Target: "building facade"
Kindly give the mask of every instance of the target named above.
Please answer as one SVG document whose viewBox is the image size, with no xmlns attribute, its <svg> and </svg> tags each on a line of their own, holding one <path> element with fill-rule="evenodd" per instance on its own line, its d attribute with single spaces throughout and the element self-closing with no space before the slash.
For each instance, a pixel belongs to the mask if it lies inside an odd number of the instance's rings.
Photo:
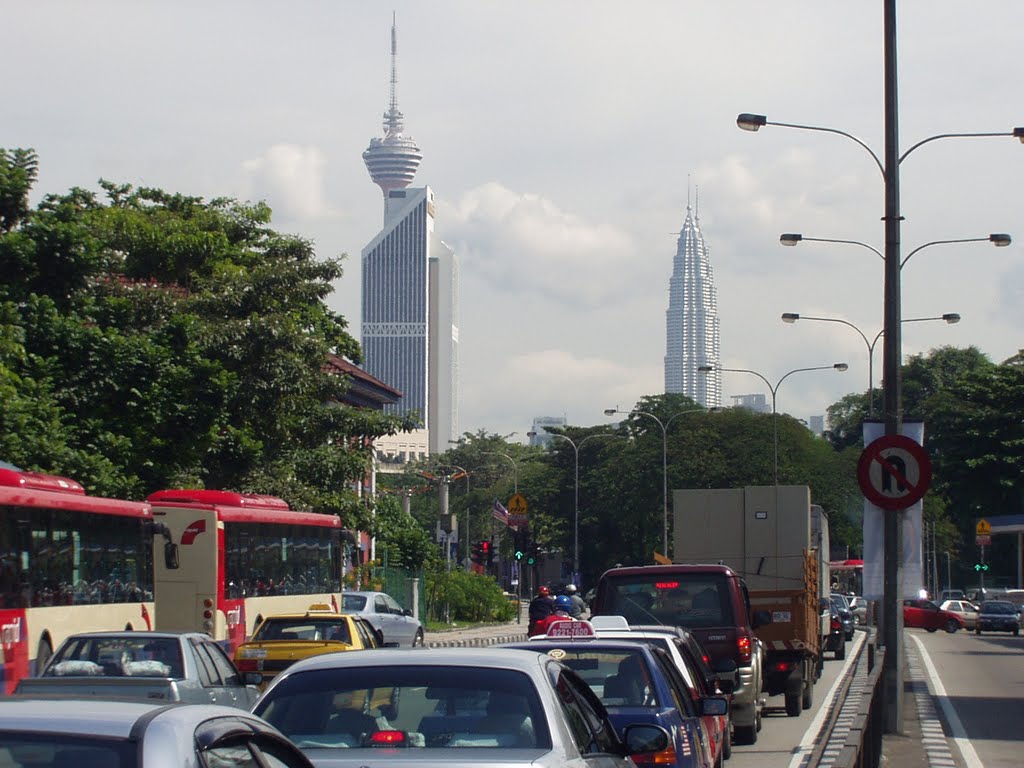
<svg viewBox="0 0 1024 768">
<path fill-rule="evenodd" d="M 688 203 L 683 227 L 679 234 L 669 289 L 669 304 L 666 314 L 665 392 L 684 394 L 702 406 L 712 408 L 721 406 L 720 335 L 716 290 L 707 248 L 699 224 L 699 218 Z M 712 366 L 713 370 L 702 374 L 698 369 L 702 366 Z"/>
<path fill-rule="evenodd" d="M 413 459 L 448 449 L 448 442 L 458 434 L 457 386 L 458 376 L 458 265 L 454 252 L 435 234 L 433 191 L 428 187 L 409 187 L 423 155 L 411 137 L 403 135 L 403 116 L 396 105 L 396 29 L 392 26 L 391 102 L 384 116 L 384 137 L 374 138 L 362 156 L 373 181 L 381 188 L 384 198 L 384 226 L 361 253 L 362 275 L 361 339 L 365 371 L 403 393 L 401 401 L 384 407 L 387 413 L 415 417 L 419 429 L 414 433 L 380 439 L 377 444 L 382 457 Z"/>
</svg>

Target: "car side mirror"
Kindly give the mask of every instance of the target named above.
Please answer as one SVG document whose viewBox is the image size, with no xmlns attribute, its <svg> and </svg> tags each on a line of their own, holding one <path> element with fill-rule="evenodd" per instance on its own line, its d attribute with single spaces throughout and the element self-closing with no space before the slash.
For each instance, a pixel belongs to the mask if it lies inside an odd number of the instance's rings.
<svg viewBox="0 0 1024 768">
<path fill-rule="evenodd" d="M 409 617 L 411 617 L 413 614 L 411 609 L 407 608 L 403 610 L 403 615 Z"/>
<path fill-rule="evenodd" d="M 702 717 L 717 716 L 724 716 L 728 714 L 729 708 L 728 700 L 723 696 L 711 696 L 700 699 L 700 714 Z"/>
<path fill-rule="evenodd" d="M 243 679 L 245 685 L 259 686 L 263 681 L 263 674 L 259 672 L 245 672 Z"/>
<path fill-rule="evenodd" d="M 668 748 L 671 742 L 667 730 L 660 726 L 648 724 L 635 724 L 626 726 L 623 735 L 623 740 L 628 755 L 663 752 Z"/>
<path fill-rule="evenodd" d="M 761 626 L 767 625 L 772 623 L 772 617 L 770 612 L 766 610 L 758 610 L 753 612 L 752 628 L 756 629 Z"/>
</svg>

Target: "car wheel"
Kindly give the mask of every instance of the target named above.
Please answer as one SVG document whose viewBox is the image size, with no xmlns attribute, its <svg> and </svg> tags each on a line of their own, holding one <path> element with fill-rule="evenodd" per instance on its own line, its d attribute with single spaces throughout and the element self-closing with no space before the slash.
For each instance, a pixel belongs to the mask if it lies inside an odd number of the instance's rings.
<svg viewBox="0 0 1024 768">
<path fill-rule="evenodd" d="M 731 758 L 732 754 L 732 730 L 731 723 L 726 726 L 724 735 L 723 736 L 723 743 L 722 754 L 725 759 Z"/>
<path fill-rule="evenodd" d="M 748 726 L 737 726 L 735 729 L 735 736 L 738 744 L 752 745 L 757 742 L 758 737 L 756 725 L 752 725 Z"/>
<path fill-rule="evenodd" d="M 846 652 L 845 641 L 835 651 L 835 660 L 844 660 L 846 656 Z"/>
<path fill-rule="evenodd" d="M 960 627 L 958 622 L 952 619 L 951 619 L 946 622 L 945 629 L 948 633 L 955 633 Z"/>
<path fill-rule="evenodd" d="M 926 629 L 929 633 L 933 633 L 937 631 L 937 627 L 930 627 Z"/>
<path fill-rule="evenodd" d="M 759 707 L 756 716 L 755 724 L 756 732 L 760 732 L 763 724 L 762 719 L 762 711 Z"/>
<path fill-rule="evenodd" d="M 414 637 L 412 645 L 414 647 L 422 647 L 424 644 L 424 634 L 421 628 L 419 631 L 418 629 Z"/>
<path fill-rule="evenodd" d="M 1014 636 L 1019 636 L 1019 628 L 1014 628 L 1012 631 Z"/>
<path fill-rule="evenodd" d="M 982 631 L 980 627 L 976 627 L 975 632 L 976 635 L 980 636 L 982 633 Z"/>
</svg>

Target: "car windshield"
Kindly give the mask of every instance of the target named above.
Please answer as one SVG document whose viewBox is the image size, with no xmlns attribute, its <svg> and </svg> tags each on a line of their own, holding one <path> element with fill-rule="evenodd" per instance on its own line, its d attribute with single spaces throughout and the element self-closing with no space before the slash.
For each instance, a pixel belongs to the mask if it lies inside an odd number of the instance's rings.
<svg viewBox="0 0 1024 768">
<path fill-rule="evenodd" d="M 58 650 L 44 672 L 45 677 L 88 676 L 133 676 L 182 678 L 184 673 L 179 641 L 175 638 L 150 638 L 141 633 L 133 633 L 129 635 L 72 637 Z"/>
<path fill-rule="evenodd" d="M 982 612 L 990 614 L 1016 614 L 1016 608 L 1012 603 L 999 601 L 986 601 L 982 606 Z"/>
<path fill-rule="evenodd" d="M 264 695 L 254 710 L 302 749 L 342 749 L 392 744 L 398 739 L 404 746 L 416 748 L 551 748 L 551 741 L 538 693 L 528 675 L 512 670 L 458 666 L 410 665 L 324 669 L 288 675 Z"/>
<path fill-rule="evenodd" d="M 663 705 L 652 682 L 651 671 L 641 651 L 623 650 L 595 650 L 572 647 L 559 647 L 559 661 L 574 670 L 591 688 L 606 707 L 628 706 L 657 708 Z"/>
<path fill-rule="evenodd" d="M 643 575 L 617 577 L 609 581 L 606 601 L 602 613 L 623 615 L 630 624 L 663 624 L 694 628 L 728 626 L 733 624 L 734 620 L 727 582 L 724 576 L 712 573 L 694 573 L 683 576 L 666 576 L 658 581 Z"/>
<path fill-rule="evenodd" d="M 343 609 L 346 611 L 362 611 L 366 605 L 367 601 L 366 597 L 362 595 L 347 594 L 343 594 Z"/>
<path fill-rule="evenodd" d="M 58 733 L 31 734 L 23 732 L 0 731 L 0 766 L 31 766 L 35 768 L 133 768 L 137 765 L 137 744 L 125 740 L 105 739 Z"/>
<path fill-rule="evenodd" d="M 336 641 L 352 644 L 352 638 L 347 622 L 334 618 L 314 619 L 305 618 L 301 619 L 268 619 L 259 628 L 253 637 L 253 641 L 269 641 L 290 640 L 313 641 Z"/>
</svg>

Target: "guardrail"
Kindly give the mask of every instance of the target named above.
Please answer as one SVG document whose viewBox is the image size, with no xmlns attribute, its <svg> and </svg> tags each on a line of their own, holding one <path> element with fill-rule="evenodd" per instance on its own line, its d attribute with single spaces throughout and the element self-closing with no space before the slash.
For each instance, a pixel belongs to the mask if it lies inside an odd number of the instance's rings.
<svg viewBox="0 0 1024 768">
<path fill-rule="evenodd" d="M 875 630 L 871 628 L 857 660 L 844 680 L 836 698 L 837 704 L 829 714 L 817 744 L 806 765 L 833 768 L 877 768 L 881 761 L 884 726 L 882 710 L 882 671 L 885 649 L 875 647 Z M 837 723 L 842 713 L 847 721 L 845 736 L 835 733 Z M 857 681 L 856 689 L 851 691 Z"/>
</svg>

